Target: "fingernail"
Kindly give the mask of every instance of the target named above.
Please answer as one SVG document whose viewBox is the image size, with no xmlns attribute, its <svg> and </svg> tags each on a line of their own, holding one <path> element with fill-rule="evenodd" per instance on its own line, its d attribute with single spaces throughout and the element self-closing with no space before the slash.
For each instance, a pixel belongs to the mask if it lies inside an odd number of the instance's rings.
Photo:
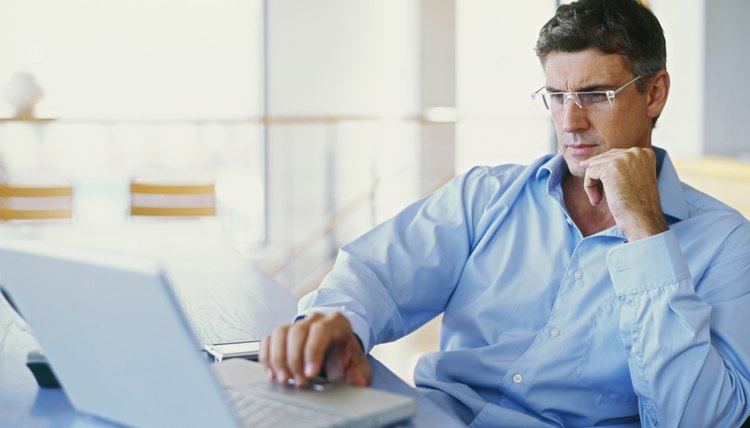
<svg viewBox="0 0 750 428">
<path fill-rule="evenodd" d="M 317 373 L 315 371 L 315 365 L 312 363 L 307 363 L 305 366 L 305 375 L 308 377 L 313 377 L 317 375 Z"/>
<path fill-rule="evenodd" d="M 286 373 L 282 370 L 277 370 L 276 373 L 276 379 L 281 382 L 285 382 L 287 379 Z"/>
<path fill-rule="evenodd" d="M 268 368 L 266 370 L 266 375 L 269 380 L 273 380 L 274 376 L 274 373 L 272 369 Z"/>
</svg>

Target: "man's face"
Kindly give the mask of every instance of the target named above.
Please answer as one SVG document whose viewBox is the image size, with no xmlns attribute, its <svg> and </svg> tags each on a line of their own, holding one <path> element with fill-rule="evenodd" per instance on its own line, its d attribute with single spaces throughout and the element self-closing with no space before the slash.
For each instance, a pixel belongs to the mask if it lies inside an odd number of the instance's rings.
<svg viewBox="0 0 750 428">
<path fill-rule="evenodd" d="M 580 108 L 570 99 L 563 108 L 551 111 L 557 137 L 558 146 L 573 176 L 584 177 L 585 170 L 578 165 L 581 161 L 614 148 L 651 147 L 651 133 L 652 115 L 648 108 L 648 94 L 639 92 L 635 83 L 626 87 L 616 94 L 614 106 L 596 110 Z M 554 51 L 547 55 L 545 64 L 546 88 L 548 92 L 570 92 L 593 91 L 616 89 L 636 77 L 625 64 L 623 56 L 616 54 L 604 54 L 597 50 L 590 48 L 581 51 L 573 52 L 564 52 Z"/>
</svg>

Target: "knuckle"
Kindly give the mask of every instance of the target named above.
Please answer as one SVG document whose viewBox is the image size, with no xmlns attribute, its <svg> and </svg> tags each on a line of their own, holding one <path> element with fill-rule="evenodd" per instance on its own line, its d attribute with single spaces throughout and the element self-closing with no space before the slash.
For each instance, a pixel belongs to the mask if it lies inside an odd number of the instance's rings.
<svg viewBox="0 0 750 428">
<path fill-rule="evenodd" d="M 340 320 L 345 319 L 344 315 L 340 312 L 332 312 L 332 313 L 328 315 L 328 318 L 332 320 Z"/>
<path fill-rule="evenodd" d="M 287 328 L 286 335 L 288 337 L 299 337 L 304 331 L 307 327 L 305 324 L 296 323 L 291 325 L 290 324 Z"/>
<path fill-rule="evenodd" d="M 324 321 L 326 324 L 333 325 L 349 325 L 348 319 L 340 312 L 334 312 L 329 314 Z"/>
<path fill-rule="evenodd" d="M 317 322 L 319 323 L 311 324 L 310 326 L 310 330 L 309 328 L 310 335 L 315 337 L 319 337 L 324 334 L 327 328 L 327 325 L 323 322 Z"/>
<path fill-rule="evenodd" d="M 310 323 L 315 322 L 319 320 L 325 316 L 319 312 L 315 312 L 311 314 L 307 315 L 303 321 L 304 322 Z"/>
<path fill-rule="evenodd" d="M 287 325 L 283 325 L 283 326 L 276 327 L 272 332 L 272 336 L 275 337 L 281 337 L 286 336 L 291 326 Z"/>
</svg>

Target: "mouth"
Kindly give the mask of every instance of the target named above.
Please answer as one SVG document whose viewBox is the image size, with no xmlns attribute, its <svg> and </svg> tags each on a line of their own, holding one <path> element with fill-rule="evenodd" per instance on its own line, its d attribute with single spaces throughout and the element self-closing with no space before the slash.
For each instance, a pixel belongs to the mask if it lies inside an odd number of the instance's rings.
<svg viewBox="0 0 750 428">
<path fill-rule="evenodd" d="M 566 149 L 569 153 L 580 156 L 590 156 L 596 153 L 598 149 L 598 145 L 594 144 L 576 143 L 566 145 Z"/>
</svg>

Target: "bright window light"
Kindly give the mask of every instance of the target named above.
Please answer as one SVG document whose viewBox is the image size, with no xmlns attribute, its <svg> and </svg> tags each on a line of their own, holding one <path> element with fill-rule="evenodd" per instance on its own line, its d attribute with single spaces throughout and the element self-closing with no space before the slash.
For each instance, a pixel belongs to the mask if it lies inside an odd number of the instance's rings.
<svg viewBox="0 0 750 428">
<path fill-rule="evenodd" d="M 3 0 L 0 4 L 0 119 L 0 155 L 9 173 L 51 170 L 75 182 L 78 220 L 124 214 L 127 202 L 127 181 L 143 169 L 212 172 L 217 178 L 217 189 L 226 208 L 253 224 L 251 235 L 261 237 L 263 228 L 263 153 L 261 117 L 263 109 L 263 0 Z M 44 96 L 34 110 L 34 117 L 55 119 L 49 122 L 7 121 L 18 113 L 11 101 L 21 98 L 25 89 L 17 85 L 31 75 Z"/>
</svg>

